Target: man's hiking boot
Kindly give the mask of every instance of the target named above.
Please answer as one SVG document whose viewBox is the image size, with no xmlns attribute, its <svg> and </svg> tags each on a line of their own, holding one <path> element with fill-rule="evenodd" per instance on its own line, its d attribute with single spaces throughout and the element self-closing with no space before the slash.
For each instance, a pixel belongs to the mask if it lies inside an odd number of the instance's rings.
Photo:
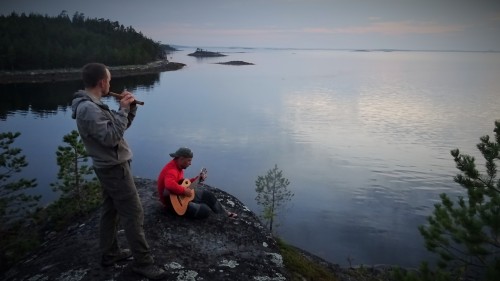
<svg viewBox="0 0 500 281">
<path fill-rule="evenodd" d="M 132 267 L 132 271 L 149 279 L 156 280 L 163 279 L 161 278 L 165 277 L 166 273 L 164 270 L 157 266 L 153 264 L 148 264 L 146 265 L 135 265 Z"/>
<path fill-rule="evenodd" d="M 132 255 L 131 251 L 128 249 L 122 249 L 117 253 L 113 255 L 104 255 L 101 260 L 101 265 L 104 266 L 109 266 L 113 265 L 118 262 L 124 260 L 128 259 L 133 256 Z"/>
</svg>

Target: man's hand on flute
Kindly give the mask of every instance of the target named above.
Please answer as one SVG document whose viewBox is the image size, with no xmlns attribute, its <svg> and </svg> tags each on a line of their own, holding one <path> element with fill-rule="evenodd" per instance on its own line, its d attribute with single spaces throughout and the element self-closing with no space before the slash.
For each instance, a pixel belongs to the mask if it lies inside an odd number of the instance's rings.
<svg viewBox="0 0 500 281">
<path fill-rule="evenodd" d="M 125 97 L 127 93 L 128 94 L 132 95 L 132 93 L 131 93 L 126 90 L 125 90 L 120 94 L 119 94 L 112 92 L 108 92 L 108 95 L 115 97 L 119 99 L 120 99 L 120 103 Z M 133 97 L 133 101 L 129 104 L 134 105 L 138 104 L 140 105 L 144 105 L 144 102 L 137 100 L 132 96 Z"/>
<path fill-rule="evenodd" d="M 122 91 L 120 102 L 120 107 L 129 109 L 132 107 L 136 106 L 134 97 L 131 92 L 125 91 L 123 93 Z"/>
</svg>

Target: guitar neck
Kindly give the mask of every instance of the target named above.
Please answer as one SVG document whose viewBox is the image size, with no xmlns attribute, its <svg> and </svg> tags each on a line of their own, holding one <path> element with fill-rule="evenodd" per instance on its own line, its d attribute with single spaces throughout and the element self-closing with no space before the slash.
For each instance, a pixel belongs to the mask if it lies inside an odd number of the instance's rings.
<svg viewBox="0 0 500 281">
<path fill-rule="evenodd" d="M 208 172 L 206 168 L 202 168 L 198 177 L 195 182 L 196 182 L 196 186 L 197 185 L 201 182 L 203 182 L 206 177 Z M 203 177 L 203 181 L 202 179 Z"/>
<path fill-rule="evenodd" d="M 197 187 L 201 181 L 202 176 L 203 177 L 206 177 L 207 173 L 207 172 L 206 168 L 202 168 L 201 172 L 200 173 L 194 182 L 192 182 L 189 186 L 189 188 L 193 189 Z"/>
<path fill-rule="evenodd" d="M 198 187 L 200 181 L 198 177 L 195 181 L 190 184 L 189 188 L 194 189 L 197 187 Z"/>
</svg>

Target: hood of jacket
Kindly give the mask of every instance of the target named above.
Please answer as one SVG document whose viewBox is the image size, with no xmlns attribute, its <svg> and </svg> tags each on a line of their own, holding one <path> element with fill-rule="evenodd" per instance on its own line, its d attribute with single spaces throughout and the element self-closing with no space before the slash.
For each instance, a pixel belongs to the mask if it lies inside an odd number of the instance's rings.
<svg viewBox="0 0 500 281">
<path fill-rule="evenodd" d="M 72 113 L 71 117 L 74 119 L 76 119 L 76 115 L 77 109 L 80 104 L 85 101 L 91 101 L 92 103 L 92 99 L 88 96 L 87 92 L 83 90 L 79 90 L 74 94 L 72 103 L 71 107 L 72 109 Z"/>
<path fill-rule="evenodd" d="M 71 117 L 76 120 L 76 113 L 79 105 L 83 102 L 88 101 L 96 103 L 98 106 L 107 110 L 109 109 L 109 107 L 101 102 L 99 101 L 94 101 L 85 90 L 79 90 L 74 94 L 72 103 L 71 107 L 72 109 L 72 113 Z"/>
</svg>

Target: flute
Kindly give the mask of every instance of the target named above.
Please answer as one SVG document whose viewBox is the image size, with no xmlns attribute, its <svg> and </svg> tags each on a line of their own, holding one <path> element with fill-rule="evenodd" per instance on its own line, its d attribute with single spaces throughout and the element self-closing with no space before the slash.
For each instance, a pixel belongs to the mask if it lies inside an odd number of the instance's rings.
<svg viewBox="0 0 500 281">
<path fill-rule="evenodd" d="M 112 92 L 108 92 L 108 95 L 118 98 L 120 98 L 121 100 L 122 96 L 123 95 L 116 93 Z M 137 100 L 133 101 L 135 102 L 131 102 L 139 105 L 144 105 L 144 102 Z"/>
</svg>

